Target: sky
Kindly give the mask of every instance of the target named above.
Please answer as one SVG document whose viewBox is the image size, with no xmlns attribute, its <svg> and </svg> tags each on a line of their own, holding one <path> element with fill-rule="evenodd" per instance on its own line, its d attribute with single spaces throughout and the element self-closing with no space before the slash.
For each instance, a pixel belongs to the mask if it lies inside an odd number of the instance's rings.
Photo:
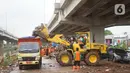
<svg viewBox="0 0 130 73">
<path fill-rule="evenodd" d="M 55 0 L 4 0 L 0 0 L 0 28 L 2 28 L 10 32 L 14 35 L 18 37 L 28 36 L 32 35 L 32 32 L 36 26 L 40 25 L 42 23 L 48 23 L 52 16 L 54 12 L 54 6 Z M 127 31 L 130 31 L 130 26 L 128 27 L 117 27 L 105 28 L 112 31 L 114 35 L 115 34 L 119 34 Z M 61 0 L 56 0 L 58 2 Z"/>
<path fill-rule="evenodd" d="M 130 26 L 112 26 L 114 27 L 105 28 L 105 30 L 109 30 L 115 35 L 120 35 L 125 33 L 123 32 L 127 32 L 127 34 L 130 34 Z"/>
<path fill-rule="evenodd" d="M 21 37 L 31 35 L 33 30 L 34 30 L 34 28 L 42 23 L 48 23 L 52 16 L 54 12 L 54 4 L 55 0 L 0 0 L 0 27 L 6 30 L 7 27 L 7 31 L 8 31 L 17 36 L 17 37 Z"/>
</svg>

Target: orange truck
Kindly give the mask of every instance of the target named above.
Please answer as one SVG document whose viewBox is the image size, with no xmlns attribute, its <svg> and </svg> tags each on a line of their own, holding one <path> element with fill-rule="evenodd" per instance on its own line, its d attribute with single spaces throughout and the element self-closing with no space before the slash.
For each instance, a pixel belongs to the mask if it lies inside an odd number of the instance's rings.
<svg viewBox="0 0 130 73">
<path fill-rule="evenodd" d="M 23 69 L 23 66 L 29 66 L 27 65 L 34 66 L 35 66 L 40 69 L 41 68 L 42 60 L 42 55 L 41 57 L 42 53 L 41 51 L 42 47 L 42 43 L 40 39 L 41 38 L 31 37 L 22 37 L 24 38 L 19 38 L 18 41 L 18 59 L 19 69 Z"/>
</svg>

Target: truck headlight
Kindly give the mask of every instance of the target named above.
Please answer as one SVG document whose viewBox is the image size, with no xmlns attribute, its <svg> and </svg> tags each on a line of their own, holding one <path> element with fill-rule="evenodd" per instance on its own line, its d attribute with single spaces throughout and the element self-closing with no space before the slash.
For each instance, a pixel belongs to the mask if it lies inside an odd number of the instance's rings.
<svg viewBox="0 0 130 73">
<path fill-rule="evenodd" d="M 18 60 L 21 61 L 22 61 L 22 57 L 18 57 Z"/>
<path fill-rule="evenodd" d="M 40 60 L 40 56 L 38 56 L 34 59 L 36 60 Z"/>
</svg>

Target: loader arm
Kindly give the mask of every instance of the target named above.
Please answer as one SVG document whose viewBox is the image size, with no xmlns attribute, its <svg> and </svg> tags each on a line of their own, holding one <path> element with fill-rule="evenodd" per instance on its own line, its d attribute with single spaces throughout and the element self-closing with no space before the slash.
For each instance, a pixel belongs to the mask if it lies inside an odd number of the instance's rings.
<svg viewBox="0 0 130 73">
<path fill-rule="evenodd" d="M 49 33 L 47 27 L 45 25 L 41 25 L 41 26 L 36 27 L 34 31 L 33 32 L 33 36 L 38 36 L 44 39 L 45 40 L 47 40 L 49 42 L 53 42 L 64 45 L 69 46 L 70 44 L 70 43 L 60 37 L 63 37 L 63 34 L 57 34 L 53 37 L 51 38 L 49 35 Z"/>
</svg>

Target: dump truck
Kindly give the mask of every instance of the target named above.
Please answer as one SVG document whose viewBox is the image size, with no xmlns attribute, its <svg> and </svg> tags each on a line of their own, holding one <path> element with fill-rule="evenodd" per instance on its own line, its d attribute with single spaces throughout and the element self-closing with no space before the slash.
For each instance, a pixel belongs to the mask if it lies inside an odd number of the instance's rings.
<svg viewBox="0 0 130 73">
<path fill-rule="evenodd" d="M 42 60 L 42 58 L 40 54 L 40 50 L 42 45 L 40 38 L 32 37 L 28 36 L 30 37 L 26 37 L 20 38 L 18 40 L 18 59 L 19 69 L 23 69 L 23 66 L 34 66 L 38 68 L 41 68 Z"/>
<path fill-rule="evenodd" d="M 91 44 L 90 40 L 91 36 L 90 37 L 90 32 L 76 32 L 75 35 L 79 35 L 79 36 L 81 35 L 87 37 L 85 41 L 85 44 L 82 48 L 79 43 L 79 42 L 71 44 L 71 43 L 64 39 L 65 36 L 62 34 L 56 34 L 52 37 L 48 36 L 50 35 L 52 35 L 48 33 L 48 30 L 46 26 L 42 24 L 41 26 L 37 27 L 36 28 L 33 32 L 34 37 L 35 36 L 38 36 L 45 39 L 46 40 L 50 42 L 53 42 L 61 44 L 65 46 L 64 48 L 65 49 L 61 51 L 56 55 L 56 59 L 58 63 L 62 66 L 65 66 L 72 65 L 73 61 L 73 54 L 76 50 L 76 48 L 79 48 L 79 52 L 80 51 L 82 56 L 82 60 L 88 65 L 97 65 L 99 62 L 102 56 L 107 54 L 107 45 L 98 43 L 94 43 L 92 42 Z M 75 38 L 77 38 L 76 36 Z"/>
</svg>

